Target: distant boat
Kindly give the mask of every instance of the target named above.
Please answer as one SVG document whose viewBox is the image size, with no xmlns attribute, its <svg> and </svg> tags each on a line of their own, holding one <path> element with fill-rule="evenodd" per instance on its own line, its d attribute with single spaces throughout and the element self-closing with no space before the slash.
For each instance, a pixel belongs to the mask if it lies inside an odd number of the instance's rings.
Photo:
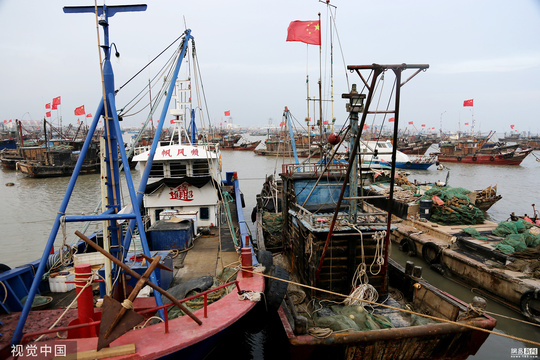
<svg viewBox="0 0 540 360">
<path fill-rule="evenodd" d="M 471 138 L 445 142 L 439 145 L 440 151 L 431 154 L 437 155 L 440 162 L 478 164 L 501 165 L 520 165 L 523 160 L 534 150 L 531 149 L 520 149 L 517 144 L 513 145 L 508 145 L 504 144 L 500 145 L 494 144 L 488 147 L 486 145 L 486 139 L 482 140 Z"/>
</svg>

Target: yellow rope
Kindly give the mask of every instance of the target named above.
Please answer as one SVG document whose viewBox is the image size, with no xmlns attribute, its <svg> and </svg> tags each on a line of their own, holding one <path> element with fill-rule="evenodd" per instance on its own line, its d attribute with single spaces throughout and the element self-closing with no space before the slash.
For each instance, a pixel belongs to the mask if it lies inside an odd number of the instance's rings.
<svg viewBox="0 0 540 360">
<path fill-rule="evenodd" d="M 504 337 L 518 341 L 524 342 L 535 345 L 540 346 L 540 342 L 519 338 L 514 336 L 496 332 L 491 330 L 481 328 L 465 323 L 461 323 L 459 322 L 433 316 L 416 312 L 410 310 L 399 308 L 384 304 L 362 299 L 356 299 L 349 295 L 346 295 L 323 289 L 318 288 L 311 286 L 290 281 L 264 274 L 254 272 L 247 270 L 243 270 L 254 274 L 258 274 L 272 279 L 281 281 L 303 287 L 318 291 L 323 292 L 341 297 L 348 298 L 355 300 L 361 301 L 365 303 L 369 303 L 373 305 L 380 306 L 394 310 L 403 312 L 428 318 L 433 320 L 461 326 L 469 328 L 474 330 L 481 331 L 491 334 Z"/>
</svg>

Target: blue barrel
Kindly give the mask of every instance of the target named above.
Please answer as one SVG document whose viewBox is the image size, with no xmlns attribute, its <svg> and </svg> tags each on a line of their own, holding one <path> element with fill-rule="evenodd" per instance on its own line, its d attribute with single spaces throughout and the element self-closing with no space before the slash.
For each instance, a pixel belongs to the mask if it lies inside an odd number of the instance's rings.
<svg viewBox="0 0 540 360">
<path fill-rule="evenodd" d="M 429 220 L 431 216 L 433 202 L 432 200 L 428 200 L 422 199 L 419 203 L 419 214 L 420 218 L 423 218 Z"/>
</svg>

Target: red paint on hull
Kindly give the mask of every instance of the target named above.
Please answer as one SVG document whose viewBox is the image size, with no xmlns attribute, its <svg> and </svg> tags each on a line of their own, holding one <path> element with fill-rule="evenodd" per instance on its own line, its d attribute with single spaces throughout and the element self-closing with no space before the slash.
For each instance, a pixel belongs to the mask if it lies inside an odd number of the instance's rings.
<svg viewBox="0 0 540 360">
<path fill-rule="evenodd" d="M 511 156 L 507 156 L 499 154 L 489 154 L 460 156 L 452 155 L 445 155 L 439 154 L 438 157 L 439 162 L 463 163 L 472 164 L 504 165 L 519 165 L 531 151 L 526 151 L 516 155 Z"/>
</svg>

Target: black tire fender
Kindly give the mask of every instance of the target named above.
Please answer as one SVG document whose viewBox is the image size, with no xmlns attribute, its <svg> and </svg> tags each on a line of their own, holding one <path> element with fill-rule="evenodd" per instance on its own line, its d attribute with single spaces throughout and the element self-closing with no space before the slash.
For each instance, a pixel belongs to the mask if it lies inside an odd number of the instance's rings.
<svg viewBox="0 0 540 360">
<path fill-rule="evenodd" d="M 477 161 L 477 157 L 475 156 L 473 156 L 472 159 L 472 161 Z"/>
<path fill-rule="evenodd" d="M 432 242 L 426 242 L 422 247 L 422 256 L 423 258 L 429 265 L 438 264 L 440 263 L 440 258 L 441 250 L 439 246 Z"/>
<path fill-rule="evenodd" d="M 409 256 L 416 256 L 417 254 L 416 246 L 414 242 L 415 241 L 408 237 L 401 239 L 399 246 L 400 250 L 404 252 L 407 252 Z"/>
<path fill-rule="evenodd" d="M 287 292 L 288 282 L 280 280 L 289 280 L 289 275 L 287 271 L 281 267 L 276 265 L 272 265 L 270 272 L 270 276 L 273 278 L 267 278 L 269 279 L 267 288 L 265 290 L 265 294 L 267 309 L 268 312 L 272 312 L 277 311 L 281 304 L 284 299 L 286 292 Z"/>
<path fill-rule="evenodd" d="M 457 159 L 459 161 L 463 160 L 462 159 L 462 158 L 458 156 Z"/>
<path fill-rule="evenodd" d="M 524 293 L 521 297 L 520 301 L 520 305 L 523 315 L 533 322 L 540 323 L 540 288 L 535 290 L 529 290 Z"/>
<path fill-rule="evenodd" d="M 490 159 L 490 161 L 495 161 L 495 157 L 491 156 Z"/>
</svg>

